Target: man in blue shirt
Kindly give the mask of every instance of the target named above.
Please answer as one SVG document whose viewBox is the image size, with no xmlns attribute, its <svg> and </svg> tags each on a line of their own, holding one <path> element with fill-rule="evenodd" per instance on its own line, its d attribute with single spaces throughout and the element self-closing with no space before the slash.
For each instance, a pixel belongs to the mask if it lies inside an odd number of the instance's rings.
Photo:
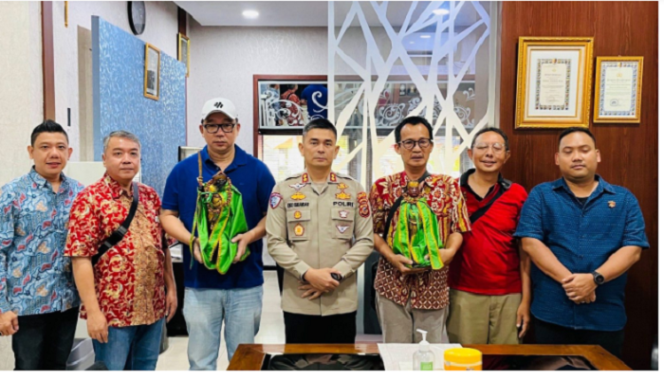
<svg viewBox="0 0 664 380">
<path fill-rule="evenodd" d="M 562 132 L 559 138 L 559 149 L 555 156 L 555 162 L 560 168 L 562 178 L 552 182 L 540 184 L 533 189 L 524 205 L 515 237 L 520 237 L 523 250 L 529 254 L 534 264 L 532 268 L 533 298 L 531 309 L 536 344 L 582 344 L 599 345 L 620 358 L 626 320 L 624 301 L 628 269 L 639 260 L 642 250 L 649 248 L 642 214 L 636 197 L 625 188 L 607 183 L 596 172 L 601 157 L 593 135 L 587 128 L 572 127 Z"/>
<path fill-rule="evenodd" d="M 240 130 L 235 106 L 230 100 L 223 98 L 213 98 L 205 103 L 202 112 L 200 131 L 207 144 L 200 153 L 200 169 L 198 155 L 194 155 L 177 164 L 168 177 L 163 197 L 161 221 L 166 232 L 184 244 L 184 275 L 185 295 L 183 311 L 189 335 L 188 355 L 191 369 L 215 370 L 219 351 L 222 321 L 226 324 L 224 334 L 229 361 L 240 343 L 253 343 L 259 328 L 262 308 L 263 283 L 262 238 L 265 234 L 265 220 L 270 194 L 275 184 L 275 180 L 264 163 L 251 156 L 234 144 Z M 226 174 L 241 194 L 243 207 L 249 231 L 234 237 L 231 241 L 238 243 L 237 254 L 229 270 L 223 276 L 215 270 L 209 270 L 202 263 L 199 239 L 194 240 L 194 262 L 190 267 L 191 253 L 188 246 L 192 238 L 191 230 L 196 209 L 199 169 L 202 170 L 202 180 L 204 184 L 221 171 Z M 244 261 L 239 261 L 247 246 L 251 253 Z"/>
<path fill-rule="evenodd" d="M 29 173 L 4 185 L 0 191 L 0 335 L 13 335 L 12 346 L 15 357 L 15 370 L 64 370 L 74 339 L 80 301 L 73 279 L 70 259 L 63 256 L 67 234 L 70 209 L 77 194 L 83 189 L 83 185 L 61 173 L 73 151 L 68 145 L 68 137 L 62 126 L 48 119 L 33 130 L 28 152 L 35 165 Z"/>
</svg>

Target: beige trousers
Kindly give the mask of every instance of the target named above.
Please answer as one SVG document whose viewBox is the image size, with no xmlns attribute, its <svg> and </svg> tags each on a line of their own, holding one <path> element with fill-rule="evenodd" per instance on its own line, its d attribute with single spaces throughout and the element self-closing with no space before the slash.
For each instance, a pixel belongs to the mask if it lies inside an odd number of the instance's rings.
<svg viewBox="0 0 664 380">
<path fill-rule="evenodd" d="M 376 306 L 378 317 L 382 330 L 384 343 L 419 343 L 422 339 L 422 335 L 415 330 L 420 329 L 427 331 L 427 341 L 430 343 L 443 343 L 443 331 L 448 312 L 448 308 L 436 310 L 429 310 L 413 309 L 409 301 L 406 306 L 400 305 L 376 293 Z"/>
<path fill-rule="evenodd" d="M 451 343 L 468 344 L 519 344 L 517 325 L 517 310 L 521 301 L 521 293 L 496 296 L 480 295 L 458 290 L 450 289 L 450 314 L 447 323 L 447 332 Z"/>
</svg>

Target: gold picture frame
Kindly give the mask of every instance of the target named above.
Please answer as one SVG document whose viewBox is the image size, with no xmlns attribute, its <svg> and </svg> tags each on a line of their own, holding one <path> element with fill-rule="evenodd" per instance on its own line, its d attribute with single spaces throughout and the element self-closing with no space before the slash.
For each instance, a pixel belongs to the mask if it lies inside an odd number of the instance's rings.
<svg viewBox="0 0 664 380">
<path fill-rule="evenodd" d="M 190 69 L 190 41 L 188 37 L 182 34 L 178 33 L 178 61 L 185 63 L 187 68 L 186 73 L 186 77 L 189 77 Z"/>
<path fill-rule="evenodd" d="M 641 123 L 641 106 L 643 61 L 644 57 L 628 56 L 618 57 L 596 57 L 596 66 L 595 93 L 593 123 Z"/>
<path fill-rule="evenodd" d="M 594 39 L 590 37 L 520 37 L 518 53 L 517 90 L 515 118 L 515 128 L 546 128 L 589 127 L 592 88 L 593 46 Z"/>
<path fill-rule="evenodd" d="M 144 96 L 154 100 L 159 100 L 160 82 L 160 57 L 161 51 L 153 45 L 146 43 L 145 48 L 144 82 Z"/>
</svg>

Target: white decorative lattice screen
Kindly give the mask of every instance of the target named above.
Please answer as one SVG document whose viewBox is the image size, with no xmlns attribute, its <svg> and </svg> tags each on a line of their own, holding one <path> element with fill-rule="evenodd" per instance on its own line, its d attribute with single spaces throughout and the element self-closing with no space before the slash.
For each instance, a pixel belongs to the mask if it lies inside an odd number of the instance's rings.
<svg viewBox="0 0 664 380">
<path fill-rule="evenodd" d="M 434 128 L 435 147 L 429 163 L 431 172 L 451 174 L 457 176 L 471 165 L 465 154 L 476 131 L 494 123 L 496 52 L 495 20 L 497 16 L 497 4 L 473 1 L 425 2 L 386 2 L 330 2 L 328 29 L 329 66 L 328 79 L 329 119 L 334 121 L 341 135 L 350 136 L 350 152 L 344 160 L 336 163 L 335 171 L 348 167 L 351 174 L 367 187 L 377 178 L 403 169 L 401 160 L 394 152 L 394 127 L 406 116 L 421 115 L 428 119 Z"/>
</svg>

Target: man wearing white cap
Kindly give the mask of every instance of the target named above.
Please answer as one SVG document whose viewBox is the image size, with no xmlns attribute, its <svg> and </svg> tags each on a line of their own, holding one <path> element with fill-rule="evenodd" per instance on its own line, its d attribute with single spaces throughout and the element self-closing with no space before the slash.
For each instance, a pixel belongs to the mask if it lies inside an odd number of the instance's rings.
<svg viewBox="0 0 664 380">
<path fill-rule="evenodd" d="M 229 361 L 240 343 L 253 343 L 259 328 L 262 308 L 263 283 L 262 238 L 265 234 L 265 218 L 271 191 L 276 182 L 266 165 L 237 146 L 235 142 L 241 128 L 235 106 L 229 99 L 214 98 L 207 101 L 203 107 L 199 130 L 207 144 L 200 152 L 176 164 L 167 180 L 163 198 L 161 220 L 166 232 L 183 243 L 185 297 L 183 310 L 189 335 L 188 356 L 191 370 L 215 370 L 219 352 L 222 322 L 226 324 L 224 334 Z M 237 219 L 226 224 L 228 218 L 236 216 L 244 211 L 247 232 L 229 236 L 229 232 L 238 230 Z M 231 266 L 218 264 L 223 260 L 222 250 L 227 253 L 229 238 L 233 257 Z M 241 210 L 229 211 L 241 196 Z M 218 240 L 214 240 L 216 230 Z"/>
</svg>

